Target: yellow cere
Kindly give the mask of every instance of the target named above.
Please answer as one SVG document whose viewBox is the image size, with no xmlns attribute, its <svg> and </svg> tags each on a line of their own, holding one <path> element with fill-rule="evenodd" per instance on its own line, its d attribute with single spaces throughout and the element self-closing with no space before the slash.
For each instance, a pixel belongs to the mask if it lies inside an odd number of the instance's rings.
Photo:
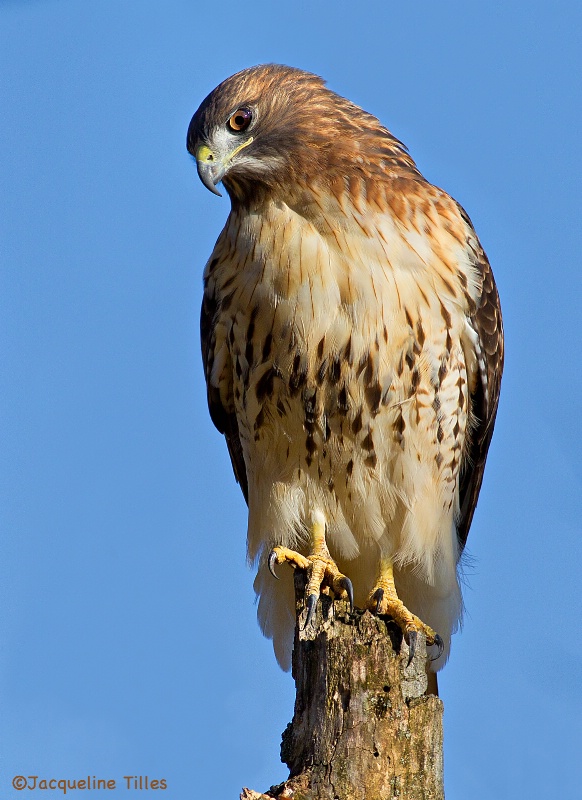
<svg viewBox="0 0 582 800">
<path fill-rule="evenodd" d="M 208 162 L 214 160 L 214 156 L 210 148 L 206 145 L 200 145 L 196 152 L 196 160 L 199 162 Z"/>
</svg>

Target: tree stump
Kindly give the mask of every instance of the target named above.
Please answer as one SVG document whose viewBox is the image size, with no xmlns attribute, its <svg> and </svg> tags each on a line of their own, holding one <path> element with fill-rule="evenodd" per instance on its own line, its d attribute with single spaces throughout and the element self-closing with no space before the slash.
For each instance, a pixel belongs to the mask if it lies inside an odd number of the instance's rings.
<svg viewBox="0 0 582 800">
<path fill-rule="evenodd" d="M 305 628 L 304 602 L 305 576 L 298 570 L 295 575 L 297 614 L 293 659 L 293 676 L 297 685 L 294 717 L 282 736 L 281 757 L 291 770 L 288 780 L 263 794 L 244 789 L 240 800 L 394 800 L 444 800 L 443 769 L 442 701 L 434 695 L 427 695 L 426 648 L 420 634 L 415 657 L 408 667 L 409 650 L 399 628 L 389 619 L 356 609 L 350 612 L 348 603 L 322 595 L 314 621 Z"/>
</svg>

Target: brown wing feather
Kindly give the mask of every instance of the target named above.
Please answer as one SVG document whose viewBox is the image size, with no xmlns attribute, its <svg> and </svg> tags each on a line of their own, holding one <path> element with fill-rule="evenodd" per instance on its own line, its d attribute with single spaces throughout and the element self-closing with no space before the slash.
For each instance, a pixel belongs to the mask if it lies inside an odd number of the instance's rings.
<svg viewBox="0 0 582 800">
<path fill-rule="evenodd" d="M 245 500 L 248 505 L 248 482 L 236 415 L 235 413 L 226 409 L 221 399 L 219 389 L 210 384 L 214 358 L 215 338 L 215 321 L 218 305 L 215 297 L 205 288 L 201 312 L 201 319 L 200 324 L 202 355 L 207 387 L 207 397 L 210 415 L 215 426 L 225 437 L 235 477 L 241 487 Z"/>
<path fill-rule="evenodd" d="M 485 253 L 479 248 L 477 266 L 481 270 L 483 283 L 481 296 L 475 312 L 471 318 L 472 326 L 477 334 L 481 353 L 478 353 L 478 374 L 476 383 L 471 393 L 471 404 L 473 425 L 469 447 L 465 456 L 460 482 L 460 515 L 457 528 L 458 539 L 462 550 L 466 542 L 482 482 L 487 454 L 493 432 L 499 398 L 504 356 L 503 328 L 499 298 L 492 271 Z M 470 226 L 470 220 L 463 211 L 463 215 Z"/>
</svg>

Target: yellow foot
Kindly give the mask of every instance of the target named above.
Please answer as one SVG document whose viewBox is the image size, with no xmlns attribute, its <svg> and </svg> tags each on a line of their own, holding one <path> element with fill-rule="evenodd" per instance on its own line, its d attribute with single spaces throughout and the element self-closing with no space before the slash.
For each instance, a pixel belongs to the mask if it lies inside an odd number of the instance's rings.
<svg viewBox="0 0 582 800">
<path fill-rule="evenodd" d="M 438 649 L 437 659 L 441 654 L 444 647 L 442 639 L 436 632 L 408 610 L 396 593 L 391 563 L 382 562 L 380 576 L 374 589 L 369 596 L 366 607 L 379 615 L 388 615 L 398 624 L 409 647 L 409 654 L 408 665 L 412 662 L 416 649 L 418 633 L 423 633 L 426 639 L 427 646 L 436 645 Z"/>
<path fill-rule="evenodd" d="M 353 610 L 353 588 L 350 579 L 341 573 L 324 545 L 318 551 L 306 556 L 284 547 L 278 546 L 271 551 L 268 561 L 269 570 L 275 578 L 279 578 L 274 570 L 276 564 L 288 563 L 292 566 L 306 571 L 308 575 L 308 582 L 305 593 L 307 613 L 305 627 L 312 622 L 314 616 L 321 589 L 328 586 L 338 598 L 346 596 L 349 600 L 351 610 Z"/>
</svg>

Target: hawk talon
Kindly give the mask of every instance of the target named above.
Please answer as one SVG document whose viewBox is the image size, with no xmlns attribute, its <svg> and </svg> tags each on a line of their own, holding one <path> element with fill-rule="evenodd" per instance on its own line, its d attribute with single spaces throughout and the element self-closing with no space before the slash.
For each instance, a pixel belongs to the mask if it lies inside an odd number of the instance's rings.
<svg viewBox="0 0 582 800">
<path fill-rule="evenodd" d="M 350 613 L 354 608 L 354 594 L 352 582 L 348 577 L 342 574 L 328 552 L 324 537 L 319 541 L 319 532 L 316 528 L 314 534 L 313 551 L 310 556 L 306 556 L 282 546 L 277 546 L 272 549 L 267 560 L 268 569 L 275 578 L 280 579 L 275 570 L 275 564 L 287 562 L 295 569 L 301 569 L 308 573 L 309 578 L 306 590 L 305 606 L 307 610 L 307 617 L 304 627 L 313 621 L 314 616 L 321 589 L 325 586 L 325 592 L 328 588 L 338 597 L 346 594 L 350 605 Z"/>
<path fill-rule="evenodd" d="M 268 567 L 270 572 L 275 579 L 279 580 L 279 576 L 276 573 L 274 568 L 277 559 L 277 555 L 274 549 L 270 553 L 268 560 Z"/>
<path fill-rule="evenodd" d="M 381 616 L 385 615 L 391 617 L 400 628 L 404 638 L 409 647 L 409 653 L 407 667 L 411 664 L 417 651 L 418 633 L 424 632 L 427 646 L 436 645 L 438 649 L 437 655 L 433 657 L 431 661 L 438 659 L 444 651 L 444 643 L 441 637 L 405 608 L 394 592 L 390 592 L 384 613 L 382 615 L 381 610 L 384 605 L 385 589 L 381 585 L 369 596 L 368 606 Z M 396 600 L 396 606 L 392 605 L 391 600 Z M 389 573 L 391 577 L 391 567 Z"/>
<path fill-rule="evenodd" d="M 438 651 L 436 655 L 431 658 L 431 662 L 437 660 L 443 654 L 444 650 L 444 644 L 443 640 L 439 634 L 436 634 L 434 638 L 434 642 L 433 644 L 437 647 Z"/>
<path fill-rule="evenodd" d="M 406 640 L 409 647 L 409 655 L 408 660 L 406 666 L 409 667 L 413 660 L 416 652 L 417 642 L 418 635 L 416 630 L 408 630 L 404 635 L 405 640 Z"/>
<path fill-rule="evenodd" d="M 378 611 L 381 606 L 382 601 L 384 596 L 384 589 L 380 588 L 378 588 L 374 593 L 371 598 L 376 601 L 376 610 L 378 613 Z"/>
<path fill-rule="evenodd" d="M 310 594 L 307 599 L 306 604 L 307 613 L 305 622 L 302 630 L 304 630 L 312 623 L 315 613 L 317 607 L 317 603 L 319 598 L 317 594 Z"/>
<path fill-rule="evenodd" d="M 337 582 L 338 586 L 344 589 L 348 596 L 350 607 L 350 613 L 352 613 L 354 609 L 354 595 L 353 586 L 351 580 L 346 576 L 342 576 Z"/>
</svg>

